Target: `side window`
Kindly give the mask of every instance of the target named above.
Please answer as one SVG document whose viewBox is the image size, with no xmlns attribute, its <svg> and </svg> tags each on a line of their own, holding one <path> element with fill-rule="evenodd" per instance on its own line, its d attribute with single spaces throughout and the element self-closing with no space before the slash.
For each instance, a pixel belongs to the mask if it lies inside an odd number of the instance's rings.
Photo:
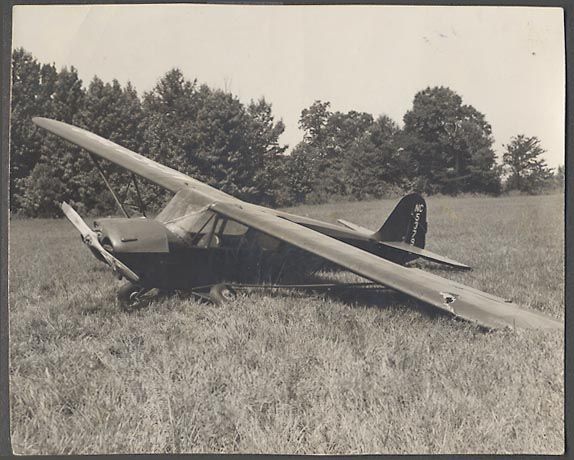
<svg viewBox="0 0 574 460">
<path fill-rule="evenodd" d="M 240 236 L 244 235 L 247 231 L 248 227 L 244 226 L 244 225 L 232 220 L 228 219 L 223 230 L 223 235 L 234 236 Z"/>
</svg>

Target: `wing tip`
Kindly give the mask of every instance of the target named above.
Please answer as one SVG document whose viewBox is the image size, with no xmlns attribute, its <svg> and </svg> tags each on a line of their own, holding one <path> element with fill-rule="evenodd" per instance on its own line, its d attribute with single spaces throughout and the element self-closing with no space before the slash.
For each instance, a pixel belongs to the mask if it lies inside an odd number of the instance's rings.
<svg viewBox="0 0 574 460">
<path fill-rule="evenodd" d="M 49 123 L 57 121 L 48 118 L 42 117 L 32 117 L 32 122 L 38 126 L 45 128 Z"/>
<path fill-rule="evenodd" d="M 457 263 L 452 265 L 457 268 L 462 270 L 469 271 L 473 270 L 473 267 L 470 266 L 459 262 L 455 262 Z"/>
</svg>

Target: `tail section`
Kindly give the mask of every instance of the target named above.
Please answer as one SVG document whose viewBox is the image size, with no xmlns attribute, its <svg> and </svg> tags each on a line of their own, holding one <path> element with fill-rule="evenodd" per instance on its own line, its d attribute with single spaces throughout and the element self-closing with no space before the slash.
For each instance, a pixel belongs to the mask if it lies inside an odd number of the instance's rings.
<svg viewBox="0 0 574 460">
<path fill-rule="evenodd" d="M 370 230 L 355 224 L 339 219 L 340 223 L 360 234 L 365 235 L 378 243 L 376 248 L 370 251 L 380 256 L 396 263 L 404 264 L 420 257 L 433 262 L 464 270 L 471 269 L 468 265 L 424 249 L 427 229 L 427 214 L 426 203 L 422 196 L 416 193 L 412 193 L 402 198 L 380 229 L 374 233 Z"/>
<path fill-rule="evenodd" d="M 403 197 L 391 213 L 381 228 L 373 234 L 373 238 L 382 242 L 400 242 L 420 248 L 424 248 L 427 228 L 426 210 L 426 203 L 423 197 L 417 193 L 412 193 Z"/>
</svg>

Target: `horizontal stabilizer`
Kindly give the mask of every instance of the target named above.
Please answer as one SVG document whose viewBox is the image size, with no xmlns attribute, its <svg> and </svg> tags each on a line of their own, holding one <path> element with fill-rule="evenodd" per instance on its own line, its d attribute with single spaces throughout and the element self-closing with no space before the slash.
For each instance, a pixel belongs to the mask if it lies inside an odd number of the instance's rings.
<svg viewBox="0 0 574 460">
<path fill-rule="evenodd" d="M 361 233 L 365 235 L 372 236 L 374 232 L 373 231 L 366 228 L 353 223 L 342 219 L 337 219 L 337 223 L 338 222 L 346 227 L 351 229 L 359 233 Z"/>
<path fill-rule="evenodd" d="M 438 254 L 432 252 L 428 250 L 419 248 L 413 245 L 403 242 L 387 242 L 379 241 L 381 245 L 404 251 L 413 254 L 430 261 L 447 265 L 460 269 L 467 270 L 471 270 L 470 266 Z"/>
<path fill-rule="evenodd" d="M 402 241 L 377 241 L 382 245 L 403 251 L 417 256 L 433 262 L 443 264 L 465 270 L 469 270 L 472 268 L 467 265 L 444 256 L 434 253 L 430 251 Z M 363 235 L 374 237 L 374 232 L 364 227 L 342 219 L 336 220 L 341 224 Z"/>
</svg>

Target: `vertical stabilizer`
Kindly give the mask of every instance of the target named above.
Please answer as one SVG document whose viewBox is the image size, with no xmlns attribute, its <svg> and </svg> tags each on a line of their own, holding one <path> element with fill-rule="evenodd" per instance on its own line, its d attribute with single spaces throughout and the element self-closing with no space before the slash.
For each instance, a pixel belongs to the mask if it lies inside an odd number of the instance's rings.
<svg viewBox="0 0 574 460">
<path fill-rule="evenodd" d="M 376 239 L 383 242 L 403 242 L 420 248 L 424 248 L 427 228 L 426 210 L 426 203 L 423 197 L 417 193 L 412 193 L 404 197 L 400 201 L 391 213 L 383 225 L 373 236 Z"/>
</svg>

